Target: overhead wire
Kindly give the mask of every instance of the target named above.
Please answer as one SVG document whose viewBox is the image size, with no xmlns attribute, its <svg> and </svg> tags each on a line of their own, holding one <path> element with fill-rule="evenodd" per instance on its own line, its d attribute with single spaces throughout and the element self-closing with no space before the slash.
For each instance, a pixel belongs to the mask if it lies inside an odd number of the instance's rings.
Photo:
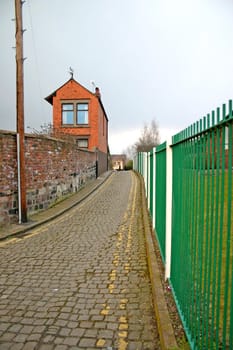
<svg viewBox="0 0 233 350">
<path fill-rule="evenodd" d="M 37 50 L 36 43 L 33 26 L 32 14 L 30 0 L 27 0 L 28 6 L 28 10 L 30 23 L 31 29 L 32 42 L 33 52 L 34 50 L 35 67 L 37 78 L 35 79 L 37 82 L 39 90 L 39 94 L 41 101 L 43 100 L 41 84 L 40 76 L 42 76 L 39 73 L 39 67 Z M 42 104 L 40 104 L 42 115 L 46 115 L 45 107 L 44 104 L 42 109 Z M 41 127 L 42 129 L 42 126 Z"/>
</svg>

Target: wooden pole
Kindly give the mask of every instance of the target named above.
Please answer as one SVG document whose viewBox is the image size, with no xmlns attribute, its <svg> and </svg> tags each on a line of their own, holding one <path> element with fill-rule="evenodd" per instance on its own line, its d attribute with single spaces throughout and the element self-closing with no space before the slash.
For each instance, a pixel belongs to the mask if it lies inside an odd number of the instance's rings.
<svg viewBox="0 0 233 350">
<path fill-rule="evenodd" d="M 25 156 L 24 139 L 25 141 L 24 132 L 24 76 L 23 65 L 24 61 L 23 54 L 23 38 L 22 15 L 22 8 L 23 2 L 20 0 L 15 0 L 16 27 L 16 86 L 17 96 L 16 101 L 17 123 L 17 131 L 19 142 L 19 153 L 18 157 L 19 167 L 19 182 L 18 186 L 19 190 L 19 206 L 21 213 L 19 213 L 19 217 L 21 217 L 21 222 L 27 222 L 26 192 L 25 171 Z"/>
</svg>

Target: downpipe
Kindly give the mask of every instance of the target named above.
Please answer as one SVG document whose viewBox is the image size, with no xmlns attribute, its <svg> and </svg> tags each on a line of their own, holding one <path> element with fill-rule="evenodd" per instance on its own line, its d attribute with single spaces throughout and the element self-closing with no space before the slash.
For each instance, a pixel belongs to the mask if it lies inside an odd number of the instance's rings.
<svg viewBox="0 0 233 350">
<path fill-rule="evenodd" d="M 17 161 L 18 179 L 18 216 L 19 224 L 23 223 L 22 222 L 22 216 L 21 199 L 21 180 L 20 163 L 20 136 L 18 132 L 17 135 Z"/>
</svg>

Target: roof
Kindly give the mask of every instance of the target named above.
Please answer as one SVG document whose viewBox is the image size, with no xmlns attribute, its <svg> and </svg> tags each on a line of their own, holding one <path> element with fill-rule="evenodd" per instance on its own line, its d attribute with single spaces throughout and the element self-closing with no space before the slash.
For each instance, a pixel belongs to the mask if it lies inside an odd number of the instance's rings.
<svg viewBox="0 0 233 350">
<path fill-rule="evenodd" d="M 45 100 L 52 105 L 53 105 L 53 97 L 56 96 L 57 91 L 61 89 L 67 84 L 71 81 L 73 81 L 84 89 L 89 93 L 97 98 L 104 113 L 107 120 L 108 121 L 107 113 L 106 113 L 105 109 L 101 100 L 101 97 L 99 93 L 97 94 L 92 92 L 86 88 L 78 82 L 72 77 L 62 85 L 49 95 L 50 96 L 45 97 Z"/>
<path fill-rule="evenodd" d="M 126 160 L 126 154 L 112 154 L 111 156 L 112 160 L 120 160 L 118 159 L 122 160 Z"/>
</svg>

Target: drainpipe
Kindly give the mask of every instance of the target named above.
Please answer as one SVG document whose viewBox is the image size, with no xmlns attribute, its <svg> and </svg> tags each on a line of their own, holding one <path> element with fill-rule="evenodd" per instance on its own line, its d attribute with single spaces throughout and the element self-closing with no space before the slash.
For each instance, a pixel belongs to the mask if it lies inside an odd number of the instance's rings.
<svg viewBox="0 0 233 350">
<path fill-rule="evenodd" d="M 18 216 L 19 224 L 23 223 L 22 222 L 22 216 L 21 197 L 21 182 L 20 163 L 20 141 L 19 143 L 20 136 L 18 132 L 17 135 L 17 160 L 18 178 Z"/>
<path fill-rule="evenodd" d="M 96 163 L 95 161 L 96 165 L 96 180 L 98 177 L 98 148 L 97 146 L 95 150 L 96 156 Z"/>
</svg>

